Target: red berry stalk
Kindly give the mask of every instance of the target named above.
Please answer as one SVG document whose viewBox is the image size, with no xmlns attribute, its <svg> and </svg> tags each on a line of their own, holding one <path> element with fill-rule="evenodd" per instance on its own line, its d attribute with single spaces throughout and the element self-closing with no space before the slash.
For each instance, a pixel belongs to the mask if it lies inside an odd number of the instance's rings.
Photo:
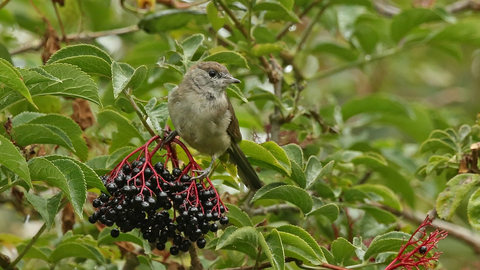
<svg viewBox="0 0 480 270">
<path fill-rule="evenodd" d="M 393 270 L 402 267 L 407 270 L 420 269 L 420 265 L 426 269 L 434 267 L 442 252 L 429 252 L 433 249 L 436 248 L 439 241 L 447 237 L 448 233 L 444 230 L 439 230 L 438 228 L 427 236 L 426 227 L 432 224 L 434 218 L 427 216 L 426 218 L 409 239 L 406 244 L 402 246 L 397 256 L 384 270 Z M 410 252 L 405 251 L 410 247 L 414 247 Z M 418 240 L 414 239 L 418 236 Z"/>
<path fill-rule="evenodd" d="M 176 256 L 180 251 L 187 252 L 194 241 L 200 249 L 206 246 L 206 242 L 203 235 L 211 231 L 215 233 L 218 229 L 217 221 L 224 225 L 228 224 L 228 219 L 225 215 L 228 210 L 208 177 L 204 179 L 191 179 L 201 168 L 195 161 L 185 145 L 176 138 L 166 144 L 167 153 L 165 162 L 152 164 L 152 158 L 159 149 L 160 143 L 151 152 L 148 147 L 156 141 L 161 141 L 158 135 L 151 138 L 148 142 L 125 157 L 115 168 L 102 178 L 103 183 L 110 194 L 103 193 L 97 198 L 93 200 L 93 206 L 98 209 L 88 218 L 91 223 L 99 221 L 107 226 L 117 226 L 111 233 L 112 237 L 118 237 L 120 232 L 127 232 L 137 228 L 142 232 L 144 238 L 151 243 L 156 243 L 157 249 L 164 250 L 168 241 L 173 242 L 169 252 Z M 189 160 L 182 170 L 179 167 L 180 162 L 171 143 L 177 143 L 185 152 Z M 171 172 L 166 168 L 169 161 L 173 167 Z M 134 156 L 138 156 L 133 162 L 128 161 Z"/>
</svg>

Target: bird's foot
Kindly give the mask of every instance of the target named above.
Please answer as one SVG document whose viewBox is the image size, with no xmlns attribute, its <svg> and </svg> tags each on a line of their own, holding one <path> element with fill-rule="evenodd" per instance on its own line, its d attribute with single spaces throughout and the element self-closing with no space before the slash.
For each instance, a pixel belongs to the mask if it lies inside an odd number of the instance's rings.
<svg viewBox="0 0 480 270">
<path fill-rule="evenodd" d="M 194 172 L 199 173 L 200 173 L 200 174 L 196 176 L 191 178 L 192 180 L 201 179 L 199 180 L 206 178 L 209 174 L 211 172 L 211 168 L 209 167 L 204 170 L 193 170 Z"/>
</svg>

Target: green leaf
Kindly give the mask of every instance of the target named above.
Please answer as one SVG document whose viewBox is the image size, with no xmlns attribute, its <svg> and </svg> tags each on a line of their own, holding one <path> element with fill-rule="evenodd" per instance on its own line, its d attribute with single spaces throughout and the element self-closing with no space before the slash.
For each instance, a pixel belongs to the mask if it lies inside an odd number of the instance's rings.
<svg viewBox="0 0 480 270">
<path fill-rule="evenodd" d="M 349 61 L 354 61 L 358 58 L 359 54 L 358 52 L 348 48 L 335 43 L 331 43 L 325 42 L 326 43 L 321 43 L 315 46 L 312 51 L 314 53 L 327 53 L 338 57 L 344 60 Z"/>
<path fill-rule="evenodd" d="M 477 18 L 463 20 L 455 24 L 449 25 L 433 33 L 427 38 L 428 42 L 433 43 L 451 42 L 455 43 L 468 44 L 475 46 L 480 46 L 480 34 L 478 31 L 478 26 L 480 22 Z"/>
<path fill-rule="evenodd" d="M 389 224 L 397 221 L 397 220 L 396 216 L 391 213 L 377 207 L 366 205 L 358 208 L 363 210 L 367 213 L 371 215 L 376 221 L 382 224 Z"/>
<path fill-rule="evenodd" d="M 44 181 L 51 186 L 57 187 L 64 192 L 71 203 L 76 213 L 81 217 L 83 217 L 82 212 L 82 208 L 86 200 L 86 185 L 83 173 L 78 165 L 71 161 L 66 159 L 58 160 L 51 162 L 44 158 L 39 157 L 30 160 L 28 164 L 32 180 L 37 180 Z"/>
<path fill-rule="evenodd" d="M 27 83 L 31 96 L 38 96 L 51 95 L 72 97 L 76 98 L 80 98 L 91 101 L 101 106 L 101 102 L 99 98 L 97 86 L 90 76 L 85 73 L 75 66 L 69 64 L 57 63 L 53 63 L 53 64 L 40 67 L 46 72 L 60 81 L 56 81 L 43 76 L 43 80 L 39 82 L 37 80 L 40 75 L 35 75 L 37 79 L 32 83 L 27 82 Z M 23 99 L 21 95 L 15 92 L 7 91 L 9 90 L 0 88 L 0 111 L 15 103 Z"/>
<path fill-rule="evenodd" d="M 51 125 L 37 124 L 23 124 L 12 129 L 15 135 L 16 135 L 15 139 L 16 143 L 20 146 L 25 146 L 33 144 L 51 144 L 63 146 L 71 152 L 76 153 L 71 141 L 68 137 L 68 135 L 60 129 L 56 127 Z"/>
<path fill-rule="evenodd" d="M 379 35 L 375 29 L 371 26 L 367 24 L 359 24 L 358 26 L 357 24 L 354 34 L 355 38 L 356 37 L 362 48 L 365 53 L 369 54 L 373 53 L 376 46 L 379 41 Z"/>
<path fill-rule="evenodd" d="M 41 197 L 25 192 L 25 195 L 28 201 L 32 204 L 36 211 L 40 213 L 46 225 L 47 231 L 51 228 L 54 222 L 55 217 L 59 209 L 60 204 L 62 196 L 61 192 L 52 197 L 48 199 Z"/>
<path fill-rule="evenodd" d="M 33 101 L 30 93 L 23 81 L 20 72 L 11 64 L 7 60 L 0 58 L 0 85 L 5 85 L 1 88 L 7 87 L 19 94 L 29 101 L 32 105 L 36 106 Z"/>
<path fill-rule="evenodd" d="M 282 146 L 282 147 L 289 158 L 290 160 L 296 162 L 301 168 L 303 165 L 303 151 L 301 147 L 296 144 L 290 144 Z"/>
<path fill-rule="evenodd" d="M 112 229 L 110 228 L 104 228 L 101 232 L 98 237 L 98 246 L 104 245 L 108 245 L 113 243 L 122 241 L 129 242 L 139 245 L 141 248 L 144 244 L 144 240 L 130 232 L 128 233 L 120 233 L 120 234 L 117 238 L 113 238 L 110 233 Z"/>
<path fill-rule="evenodd" d="M 204 35 L 202 34 L 194 34 L 189 37 L 182 42 L 181 44 L 183 48 L 184 58 L 184 60 L 189 61 L 191 60 L 195 53 L 198 49 L 203 43 L 204 39 Z"/>
<path fill-rule="evenodd" d="M 368 261 L 367 260 L 373 256 L 380 253 L 387 252 L 398 252 L 403 244 L 408 240 L 411 235 L 403 232 L 390 232 L 385 234 L 375 237 L 364 255 L 364 260 Z"/>
<path fill-rule="evenodd" d="M 377 95 L 372 95 L 364 97 L 353 98 L 346 102 L 342 107 L 342 114 L 344 121 L 358 114 L 365 113 L 371 114 L 374 113 L 391 114 L 410 118 L 413 114 L 410 108 L 402 101 L 397 98 L 392 97 L 388 97 Z"/>
<path fill-rule="evenodd" d="M 362 185 L 355 186 L 351 188 L 357 190 L 358 190 L 363 192 L 368 195 L 371 201 L 381 202 L 381 203 L 394 209 L 402 212 L 402 206 L 398 198 L 393 191 L 383 185 L 365 184 Z"/>
<path fill-rule="evenodd" d="M 274 199 L 283 200 L 291 203 L 295 205 L 301 209 L 303 213 L 309 213 L 313 206 L 313 201 L 311 197 L 305 190 L 298 187 L 278 182 L 274 182 L 263 187 L 255 194 L 251 201 L 254 202 L 258 200 L 267 199 Z"/>
<path fill-rule="evenodd" d="M 302 228 L 297 226 L 292 225 L 288 224 L 290 225 L 283 225 L 279 227 L 276 228 L 281 234 L 284 233 L 290 234 L 298 237 L 303 241 L 309 246 L 311 250 L 313 250 L 315 255 L 312 254 L 310 255 L 321 261 L 324 261 L 325 259 L 324 253 L 318 244 L 312 236 Z M 285 246 L 286 245 L 294 245 L 296 244 L 290 241 L 283 240 L 282 236 L 282 240 Z M 303 249 L 305 252 L 310 253 L 309 249 L 305 248 L 300 248 Z M 299 244 L 303 246 L 303 243 Z"/>
<path fill-rule="evenodd" d="M 473 193 L 468 202 L 468 206 L 467 210 L 469 222 L 475 229 L 480 230 L 480 188 Z"/>
<path fill-rule="evenodd" d="M 225 17 L 218 11 L 213 1 L 212 1 L 207 4 L 207 5 L 206 9 L 208 21 L 209 21 L 213 29 L 216 31 L 220 30 L 224 25 L 225 21 Z"/>
<path fill-rule="evenodd" d="M 238 99 L 244 102 L 244 103 L 248 103 L 248 101 L 245 97 L 240 89 L 236 85 L 232 84 L 231 85 L 230 84 L 226 90 L 228 97 L 233 97 Z"/>
<path fill-rule="evenodd" d="M 112 82 L 114 97 L 116 100 L 122 92 L 128 85 L 134 74 L 135 70 L 134 68 L 129 65 L 125 63 L 121 63 L 114 61 L 111 66 Z"/>
<path fill-rule="evenodd" d="M 87 188 L 96 188 L 103 192 L 107 193 L 106 189 L 99 177 L 91 167 L 90 167 L 86 164 L 67 156 L 55 155 L 52 155 L 48 156 L 44 156 L 47 160 L 52 161 L 60 159 L 67 159 L 73 162 L 80 167 L 84 175 Z"/>
<path fill-rule="evenodd" d="M 268 11 L 265 15 L 265 19 L 270 20 L 289 21 L 298 23 L 300 20 L 292 10 L 289 10 L 279 2 L 268 2 L 264 1 L 256 4 L 253 8 L 253 10 L 257 12 L 260 11 Z"/>
<path fill-rule="evenodd" d="M 340 237 L 333 241 L 331 245 L 331 250 L 334 257 L 337 262 L 342 266 L 343 266 L 346 260 L 350 259 L 350 257 L 354 255 L 356 249 L 349 241 L 342 237 Z"/>
<path fill-rule="evenodd" d="M 291 170 L 291 164 L 290 160 L 284 150 L 276 143 L 272 141 L 268 141 L 266 142 L 261 144 L 261 146 L 268 150 L 275 158 L 280 165 L 283 166 L 290 176 Z"/>
<path fill-rule="evenodd" d="M 262 44 L 255 44 L 251 50 L 252 54 L 257 57 L 260 56 L 278 53 L 285 49 L 278 43 L 264 43 Z"/>
<path fill-rule="evenodd" d="M 89 44 L 78 44 L 76 45 L 72 45 L 62 48 L 56 52 L 51 56 L 47 62 L 47 64 L 51 64 L 62 60 L 74 57 L 87 56 L 94 56 L 100 58 L 108 64 L 108 70 L 110 70 L 110 65 L 112 61 L 111 57 L 104 51 L 97 47 Z"/>
<path fill-rule="evenodd" d="M 148 69 L 147 66 L 143 65 L 142 65 L 135 69 L 134 73 L 129 82 L 133 90 L 135 90 L 139 88 L 143 83 L 147 77 L 148 73 Z"/>
<path fill-rule="evenodd" d="M 306 178 L 305 174 L 302 169 L 296 162 L 293 162 L 291 163 L 292 167 L 292 172 L 290 178 L 291 179 L 300 187 L 304 189 L 306 188 Z"/>
<path fill-rule="evenodd" d="M 443 10 L 435 9 L 430 9 L 414 8 L 416 9 L 405 10 L 398 14 L 394 16 L 391 25 L 391 36 L 394 41 L 398 43 L 402 38 L 415 28 L 425 23 L 433 22 L 442 20 L 446 17 L 440 15 Z"/>
<path fill-rule="evenodd" d="M 236 52 L 232 51 L 223 51 L 211 55 L 202 60 L 203 61 L 213 61 L 218 62 L 224 64 L 234 65 L 236 66 L 245 68 L 250 69 L 248 65 L 247 60 L 240 54 Z"/>
<path fill-rule="evenodd" d="M 206 13 L 202 11 L 189 9 L 168 9 L 149 14 L 144 17 L 138 24 L 139 28 L 149 33 L 159 33 L 178 29 L 183 27 L 193 20 L 199 24 L 203 24 L 207 22 Z"/>
<path fill-rule="evenodd" d="M 248 158 L 248 159 L 251 164 L 266 168 L 272 169 L 284 175 L 289 176 L 290 174 L 289 168 L 284 167 L 279 160 L 277 160 L 273 154 L 267 149 L 261 145 L 259 145 L 251 141 L 246 140 L 242 140 L 239 144 L 242 150 Z M 271 143 L 266 146 L 271 148 Z M 273 147 L 274 151 L 277 148 Z"/>
<path fill-rule="evenodd" d="M 313 210 L 306 215 L 309 216 L 314 216 L 321 215 L 327 217 L 332 223 L 336 221 L 338 217 L 339 213 L 339 209 L 337 205 L 332 203 L 330 203 Z"/>
<path fill-rule="evenodd" d="M 49 250 L 50 252 L 52 251 L 45 247 L 39 247 L 31 246 L 27 252 L 22 258 L 23 259 L 38 259 L 49 262 Z M 16 247 L 16 248 L 19 253 L 20 253 L 25 249 L 26 245 L 27 244 L 22 244 Z"/>
<path fill-rule="evenodd" d="M 157 105 L 155 107 L 155 105 L 157 101 L 155 97 L 152 97 L 149 101 L 145 108 L 148 117 L 147 119 L 147 123 L 154 128 L 154 129 L 158 134 L 162 134 L 163 130 L 163 129 L 166 125 L 167 121 L 169 118 L 168 104 L 165 102 L 161 102 Z"/>
<path fill-rule="evenodd" d="M 107 160 L 104 168 L 108 168 L 106 169 L 112 168 L 112 170 L 115 166 L 117 164 L 122 160 L 129 154 L 133 152 L 136 148 L 130 146 L 126 146 L 116 150 L 109 156 Z"/>
<path fill-rule="evenodd" d="M 16 147 L 6 138 L 0 135 L 0 165 L 4 166 L 16 174 L 20 177 L 27 183 L 30 188 L 32 188 L 31 180 L 29 172 L 27 163 L 26 163 L 25 159 Z"/>
<path fill-rule="evenodd" d="M 310 156 L 310 157 L 307 162 L 305 169 L 306 183 L 306 189 L 310 189 L 317 181 L 321 180 L 320 173 L 322 169 L 322 166 L 319 160 L 316 156 Z"/>
<path fill-rule="evenodd" d="M 69 242 L 67 243 L 63 243 L 57 246 L 49 256 L 49 262 L 56 263 L 65 258 L 73 257 L 78 258 L 84 258 L 93 260 L 105 265 L 105 260 L 102 254 L 95 248 L 89 245 L 85 244 L 81 244 L 73 242 Z"/>
<path fill-rule="evenodd" d="M 480 176 L 476 174 L 469 174 L 461 174 L 457 175 L 451 179 L 447 183 L 447 188 L 442 192 L 438 195 L 436 203 L 437 211 L 440 218 L 449 220 L 453 215 L 455 211 L 465 197 L 471 190 L 474 186 L 480 182 Z"/>
<path fill-rule="evenodd" d="M 57 114 L 48 114 L 35 118 L 28 122 L 29 124 L 50 125 L 57 127 L 61 130 L 67 135 L 70 142 L 73 147 L 75 154 L 82 160 L 86 160 L 88 155 L 88 148 L 85 140 L 83 137 L 83 133 L 80 127 L 71 118 L 67 117 Z M 18 117 L 17 115 L 13 121 Z"/>
<path fill-rule="evenodd" d="M 104 109 L 97 114 L 97 120 L 100 126 L 104 127 L 110 124 L 116 125 L 118 131 L 115 136 L 111 146 L 109 150 L 112 152 L 116 150 L 129 144 L 132 138 L 139 138 L 142 142 L 145 142 L 143 138 L 137 129 L 131 124 L 129 120 L 115 111 L 110 109 Z"/>
<path fill-rule="evenodd" d="M 313 250 L 304 240 L 299 237 L 295 235 L 283 232 L 280 232 L 281 239 L 283 244 L 284 252 L 286 257 L 292 257 L 304 262 L 308 262 L 312 264 L 316 265 L 320 264 L 320 261 Z"/>
<path fill-rule="evenodd" d="M 227 216 L 232 224 L 238 227 L 244 227 L 248 226 L 253 227 L 253 224 L 251 220 L 247 214 L 235 205 L 226 203 L 225 205 L 228 207 L 228 211 Z"/>
<path fill-rule="evenodd" d="M 259 233 L 252 227 L 243 227 L 238 229 L 233 226 L 231 226 L 226 229 L 224 233 L 220 238 L 217 243 L 216 250 L 224 249 L 227 250 L 235 250 L 243 253 L 247 255 L 252 258 L 256 258 L 259 238 Z"/>
<path fill-rule="evenodd" d="M 265 238 L 265 242 L 268 248 L 262 247 L 264 251 L 268 250 L 268 252 L 265 252 L 274 270 L 283 270 L 285 267 L 285 255 L 282 240 L 278 231 L 274 229 L 273 229 L 269 235 Z M 264 241 L 260 241 L 261 244 Z"/>
<path fill-rule="evenodd" d="M 456 147 L 444 139 L 441 139 L 431 138 L 422 143 L 419 150 L 420 153 L 431 152 L 435 152 L 439 150 L 446 150 L 447 152 L 454 153 L 457 151 Z"/>
<path fill-rule="evenodd" d="M 0 58 L 1 58 L 7 61 L 12 64 L 12 62 L 10 54 L 4 45 L 0 44 Z M 2 16 L 4 16 L 0 14 L 0 18 Z M 2 13 L 1 9 L 0 12 L 1 13 Z M 5 12 L 7 11 L 2 11 Z"/>
</svg>

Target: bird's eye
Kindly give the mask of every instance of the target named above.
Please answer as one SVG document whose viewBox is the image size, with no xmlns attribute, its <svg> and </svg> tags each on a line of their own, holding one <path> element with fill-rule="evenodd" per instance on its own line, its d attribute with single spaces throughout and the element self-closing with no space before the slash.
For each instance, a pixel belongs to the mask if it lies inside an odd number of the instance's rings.
<svg viewBox="0 0 480 270">
<path fill-rule="evenodd" d="M 210 70 L 208 74 L 209 74 L 209 76 L 213 78 L 214 77 L 217 75 L 217 71 L 213 70 Z"/>
</svg>

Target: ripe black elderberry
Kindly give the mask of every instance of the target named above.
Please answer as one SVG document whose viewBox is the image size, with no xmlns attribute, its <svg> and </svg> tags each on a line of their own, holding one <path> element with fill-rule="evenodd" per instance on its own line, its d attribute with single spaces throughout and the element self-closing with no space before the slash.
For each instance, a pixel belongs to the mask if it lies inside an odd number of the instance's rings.
<svg viewBox="0 0 480 270">
<path fill-rule="evenodd" d="M 125 159 L 113 170 L 107 175 L 100 177 L 108 193 L 101 193 L 99 197 L 93 200 L 92 204 L 96 210 L 88 219 L 90 223 L 100 222 L 109 227 L 117 225 L 110 233 L 113 238 L 119 237 L 121 232 L 126 233 L 138 228 L 144 239 L 151 243 L 156 243 L 157 250 L 166 250 L 167 242 L 171 241 L 170 254 L 177 255 L 180 251 L 187 252 L 194 241 L 200 249 L 206 246 L 205 234 L 218 231 L 217 221 L 224 226 L 230 222 L 225 215 L 227 210 L 209 179 L 197 180 L 192 180 L 193 168 L 188 165 L 183 169 L 175 167 L 170 172 L 166 164 L 158 162 L 152 166 L 149 152 L 149 158 L 142 157 L 148 152 L 148 147 L 137 149 L 135 153 L 141 151 L 140 158 L 130 163 Z"/>
</svg>

